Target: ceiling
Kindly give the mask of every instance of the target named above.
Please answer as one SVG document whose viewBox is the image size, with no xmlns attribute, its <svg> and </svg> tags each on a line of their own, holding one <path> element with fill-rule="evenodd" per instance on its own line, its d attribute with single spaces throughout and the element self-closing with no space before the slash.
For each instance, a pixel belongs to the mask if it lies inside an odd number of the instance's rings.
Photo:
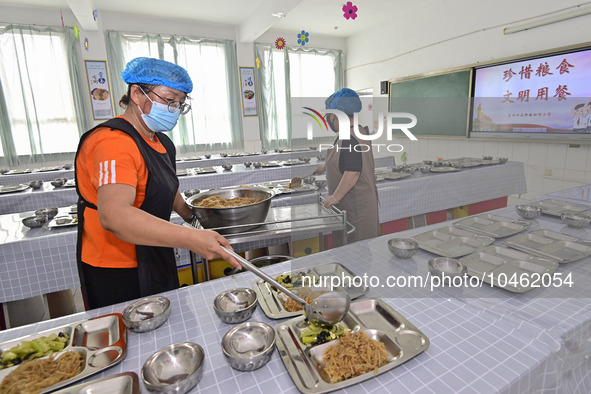
<svg viewBox="0 0 591 394">
<path fill-rule="evenodd" d="M 83 19 L 92 20 L 89 10 L 94 10 L 163 17 L 167 19 L 198 21 L 239 26 L 240 40 L 244 42 L 253 41 L 269 29 L 292 31 L 306 30 L 310 33 L 336 37 L 347 37 L 387 22 L 395 13 L 421 1 L 395 0 L 351 0 L 358 8 L 356 20 L 343 18 L 342 8 L 346 1 L 340 0 L 195 0 L 180 2 L 170 2 L 159 0 L 0 0 L 0 4 L 62 9 L 70 8 L 77 18 L 82 27 L 86 28 Z M 271 16 L 283 12 L 283 16 Z"/>
</svg>

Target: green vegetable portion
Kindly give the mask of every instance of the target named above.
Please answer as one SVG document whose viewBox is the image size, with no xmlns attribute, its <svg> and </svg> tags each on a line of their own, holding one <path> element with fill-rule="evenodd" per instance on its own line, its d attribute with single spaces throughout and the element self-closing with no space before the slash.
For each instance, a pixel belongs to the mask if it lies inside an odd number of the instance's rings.
<svg viewBox="0 0 591 394">
<path fill-rule="evenodd" d="M 345 329 L 343 325 L 339 323 L 334 325 L 324 326 L 316 324 L 311 322 L 307 322 L 308 328 L 301 332 L 301 340 L 305 345 L 309 345 L 320 344 L 331 341 L 338 338 L 344 334 L 351 331 L 349 329 Z"/>
<path fill-rule="evenodd" d="M 5 351 L 0 354 L 0 369 L 11 367 L 19 364 L 25 361 L 43 357 L 59 351 L 63 350 L 69 339 L 69 335 L 60 332 L 58 335 L 54 333 L 46 337 L 45 336 L 29 341 L 23 341 L 19 344 Z"/>
</svg>

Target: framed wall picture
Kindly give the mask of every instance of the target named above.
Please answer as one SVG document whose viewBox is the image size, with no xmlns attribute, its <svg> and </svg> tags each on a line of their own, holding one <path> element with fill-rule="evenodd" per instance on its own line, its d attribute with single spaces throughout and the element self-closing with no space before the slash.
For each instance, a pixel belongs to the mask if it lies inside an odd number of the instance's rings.
<svg viewBox="0 0 591 394">
<path fill-rule="evenodd" d="M 243 116 L 258 116 L 255 82 L 255 76 L 254 67 L 239 67 L 240 74 L 241 90 Z"/>
<path fill-rule="evenodd" d="M 114 110 L 106 60 L 84 60 L 90 100 L 93 116 L 93 120 L 106 120 L 111 119 L 114 115 Z"/>
</svg>

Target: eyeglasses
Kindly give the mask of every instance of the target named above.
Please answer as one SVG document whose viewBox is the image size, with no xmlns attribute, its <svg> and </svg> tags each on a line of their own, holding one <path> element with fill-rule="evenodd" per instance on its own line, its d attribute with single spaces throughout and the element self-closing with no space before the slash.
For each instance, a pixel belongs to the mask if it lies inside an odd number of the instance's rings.
<svg viewBox="0 0 591 394">
<path fill-rule="evenodd" d="M 167 106 L 168 111 L 172 113 L 176 112 L 180 110 L 180 114 L 183 115 L 187 113 L 191 110 L 191 106 L 190 104 L 182 103 L 172 100 L 168 100 L 162 97 L 152 90 L 148 91 L 154 94 L 163 101 L 167 103 L 168 107 Z"/>
</svg>

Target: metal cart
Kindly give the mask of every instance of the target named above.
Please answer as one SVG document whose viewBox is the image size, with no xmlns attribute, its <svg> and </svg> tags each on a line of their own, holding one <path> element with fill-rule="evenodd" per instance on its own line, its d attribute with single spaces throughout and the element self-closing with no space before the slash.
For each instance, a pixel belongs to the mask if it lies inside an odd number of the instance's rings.
<svg viewBox="0 0 591 394">
<path fill-rule="evenodd" d="M 328 209 L 322 205 L 322 198 L 319 194 L 317 203 L 270 208 L 267 216 L 264 222 L 254 224 L 259 226 L 251 230 L 234 234 L 224 234 L 236 252 L 285 243 L 290 243 L 296 240 L 311 238 L 312 235 L 317 234 L 320 241 L 321 249 L 324 249 L 323 240 L 323 235 L 332 233 L 334 231 L 342 231 L 343 245 L 347 243 L 347 235 L 356 229 L 347 220 L 346 211 L 342 211 L 335 207 Z M 197 265 L 199 261 L 203 262 L 204 280 L 210 280 L 209 269 L 207 262 L 199 257 L 194 253 L 190 251 L 190 258 L 193 275 L 194 283 L 198 283 L 197 272 Z M 214 228 L 210 230 L 220 231 L 245 227 L 252 228 L 253 224 Z M 191 226 L 198 228 L 203 228 L 196 219 Z"/>
</svg>

